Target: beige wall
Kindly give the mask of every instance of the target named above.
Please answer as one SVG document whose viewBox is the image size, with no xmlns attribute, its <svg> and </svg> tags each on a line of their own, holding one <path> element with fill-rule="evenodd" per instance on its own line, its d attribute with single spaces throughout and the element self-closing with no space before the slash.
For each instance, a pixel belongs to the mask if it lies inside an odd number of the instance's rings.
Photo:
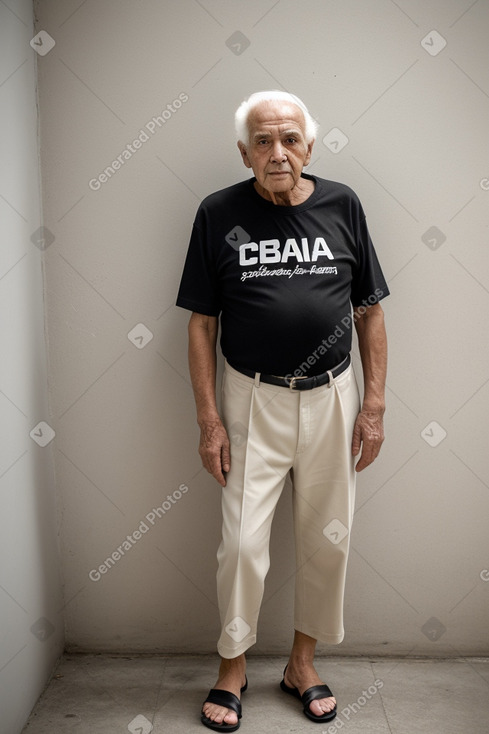
<svg viewBox="0 0 489 734">
<path fill-rule="evenodd" d="M 14 4 L 0 3 L 0 356 L 0 729 L 1 734 L 15 734 L 21 730 L 64 648 L 63 605 L 59 556 L 53 441 L 45 424 L 50 422 L 48 400 L 43 291 L 43 262 L 39 158 L 38 154 L 37 55 L 29 43 L 35 34 L 33 8 L 30 0 L 20 0 Z"/>
<path fill-rule="evenodd" d="M 390 342 L 387 437 L 380 460 L 360 477 L 348 581 L 345 643 L 324 652 L 447 655 L 488 653 L 487 511 L 489 507 L 486 422 L 488 399 L 486 315 L 489 303 L 487 223 L 489 177 L 487 141 L 489 87 L 487 41 L 489 2 L 464 0 L 336 1 L 180 0 L 172 2 L 44 0 L 38 4 L 39 26 L 55 39 L 55 47 L 39 60 L 44 218 L 55 240 L 45 251 L 51 414 L 60 500 L 67 643 L 71 650 L 214 651 L 218 628 L 215 586 L 215 554 L 219 540 L 219 488 L 200 467 L 193 399 L 186 365 L 187 313 L 173 306 L 193 219 L 199 201 L 210 192 L 250 176 L 240 161 L 233 134 L 233 110 L 251 91 L 280 87 L 302 96 L 321 126 L 309 171 L 348 184 L 360 195 L 392 295 L 384 303 Z M 272 568 L 268 577 L 256 652 L 284 652 L 291 639 L 293 564 L 289 486 L 281 500 L 273 533 Z M 92 182 L 143 132 L 140 145 L 104 183 Z M 129 537 L 126 551 L 106 574 L 89 576 Z M 350 140 L 340 151 L 322 141 L 334 127 Z M 151 525 L 148 515 L 165 501 L 166 513 Z M 159 128 L 151 120 L 165 110 L 165 121 Z"/>
</svg>

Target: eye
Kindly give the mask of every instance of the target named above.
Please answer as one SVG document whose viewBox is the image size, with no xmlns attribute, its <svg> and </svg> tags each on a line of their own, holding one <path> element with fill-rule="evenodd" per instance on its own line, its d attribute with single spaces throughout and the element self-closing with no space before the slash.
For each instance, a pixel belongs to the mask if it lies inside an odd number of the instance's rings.
<svg viewBox="0 0 489 734">
<path fill-rule="evenodd" d="M 293 144 L 297 142 L 297 139 L 293 137 L 288 137 L 285 142 L 289 144 Z"/>
</svg>

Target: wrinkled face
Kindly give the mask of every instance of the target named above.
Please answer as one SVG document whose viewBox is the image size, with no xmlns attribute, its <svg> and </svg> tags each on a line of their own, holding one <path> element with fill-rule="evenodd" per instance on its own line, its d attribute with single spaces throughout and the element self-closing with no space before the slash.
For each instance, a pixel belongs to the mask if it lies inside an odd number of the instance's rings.
<svg viewBox="0 0 489 734">
<path fill-rule="evenodd" d="M 249 141 L 246 145 L 240 141 L 238 145 L 245 165 L 252 169 L 259 185 L 268 192 L 279 193 L 289 191 L 295 187 L 299 181 L 303 168 L 310 161 L 313 142 L 307 144 L 305 138 L 305 120 L 301 108 L 286 101 L 264 101 L 251 110 L 248 119 Z"/>
</svg>

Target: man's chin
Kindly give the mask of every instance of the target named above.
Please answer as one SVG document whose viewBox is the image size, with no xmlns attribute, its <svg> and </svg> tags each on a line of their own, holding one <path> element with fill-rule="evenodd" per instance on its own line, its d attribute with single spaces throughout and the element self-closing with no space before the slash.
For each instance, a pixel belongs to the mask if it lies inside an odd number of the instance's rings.
<svg viewBox="0 0 489 734">
<path fill-rule="evenodd" d="M 293 179 L 290 172 L 284 172 L 279 174 L 268 174 L 266 177 L 266 183 L 269 187 L 270 185 L 277 186 L 283 186 L 286 190 L 286 188 L 290 188 Z"/>
</svg>

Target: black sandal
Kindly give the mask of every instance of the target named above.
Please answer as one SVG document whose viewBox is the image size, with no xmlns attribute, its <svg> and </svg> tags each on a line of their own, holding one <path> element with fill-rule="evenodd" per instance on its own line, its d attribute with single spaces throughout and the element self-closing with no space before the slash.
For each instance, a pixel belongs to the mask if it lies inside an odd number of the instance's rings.
<svg viewBox="0 0 489 734">
<path fill-rule="evenodd" d="M 236 695 L 228 691 L 221 689 L 211 689 L 206 699 L 202 705 L 208 702 L 227 708 L 235 712 L 238 717 L 238 722 L 234 724 L 223 723 L 219 724 L 205 716 L 203 712 L 201 714 L 201 722 L 207 727 L 214 731 L 223 732 L 233 732 L 239 729 L 242 716 L 242 710 L 240 700 Z M 245 685 L 241 689 L 241 693 L 245 692 L 248 686 L 248 681 L 246 677 Z"/>
<path fill-rule="evenodd" d="M 287 686 L 283 677 L 279 687 L 285 692 L 298 698 L 302 701 L 303 707 L 303 711 L 306 717 L 312 721 L 320 723 L 328 722 L 334 719 L 337 714 L 337 705 L 330 711 L 325 713 L 321 716 L 317 716 L 310 711 L 309 704 L 314 700 L 318 700 L 324 698 L 334 697 L 329 687 L 325 684 L 313 686 L 309 688 L 301 695 L 298 689 Z M 284 677 L 287 667 L 287 665 L 284 670 Z"/>
</svg>

